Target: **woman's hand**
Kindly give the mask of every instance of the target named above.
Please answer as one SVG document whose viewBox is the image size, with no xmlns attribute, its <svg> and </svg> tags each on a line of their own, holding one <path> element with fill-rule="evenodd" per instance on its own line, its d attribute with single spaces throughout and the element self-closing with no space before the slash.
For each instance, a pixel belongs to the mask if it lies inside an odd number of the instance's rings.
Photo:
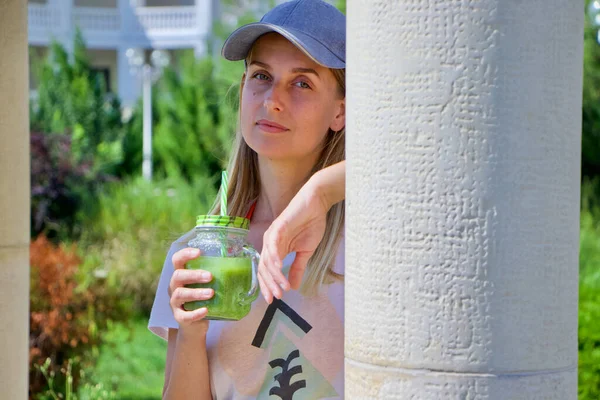
<svg viewBox="0 0 600 400">
<path fill-rule="evenodd" d="M 317 180 L 310 180 L 300 190 L 285 209 L 272 223 L 264 235 L 262 252 L 258 269 L 258 279 L 261 290 L 266 302 L 270 304 L 274 297 L 282 298 L 282 290 L 298 289 L 300 285 L 308 261 L 313 254 L 324 236 L 327 212 L 331 206 L 320 190 Z M 282 260 L 288 253 L 293 251 L 297 253 L 289 272 L 289 283 L 282 272 Z"/>
<path fill-rule="evenodd" d="M 184 268 L 186 263 L 200 256 L 200 250 L 195 248 L 185 248 L 175 253 L 172 258 L 174 270 L 169 287 L 170 304 L 176 321 L 178 322 L 180 329 L 192 326 L 198 326 L 205 331 L 208 327 L 207 321 L 202 319 L 207 315 L 207 308 L 205 307 L 190 311 L 186 311 L 183 307 L 184 303 L 201 300 L 207 300 L 213 297 L 214 293 L 213 289 L 207 288 L 191 288 L 185 287 L 185 285 L 199 283 L 207 283 L 212 280 L 212 276 L 210 272 L 202 270 L 194 270 Z"/>
<path fill-rule="evenodd" d="M 258 278 L 260 287 L 266 302 L 271 304 L 273 297 L 282 298 L 282 290 L 299 289 L 308 261 L 323 238 L 326 226 L 326 219 L 327 213 L 332 206 L 345 198 L 345 160 L 316 172 L 300 190 L 284 210 L 273 222 L 264 234 L 262 252 L 258 270 Z M 282 272 L 282 259 L 293 250 L 297 253 L 289 272 L 289 283 Z"/>
</svg>

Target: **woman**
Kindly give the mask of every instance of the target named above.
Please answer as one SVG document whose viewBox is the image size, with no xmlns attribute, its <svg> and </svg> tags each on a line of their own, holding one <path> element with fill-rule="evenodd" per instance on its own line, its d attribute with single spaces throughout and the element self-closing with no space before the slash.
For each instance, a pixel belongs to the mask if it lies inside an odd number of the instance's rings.
<svg viewBox="0 0 600 400">
<path fill-rule="evenodd" d="M 173 244 L 166 258 L 148 328 L 168 340 L 163 397 L 167 399 L 343 398 L 343 335 L 344 211 L 345 93 L 345 17 L 332 6 L 320 0 L 296 0 L 279 5 L 264 16 L 261 22 L 244 26 L 233 33 L 224 44 L 223 55 L 229 60 L 245 60 L 246 69 L 241 80 L 240 126 L 230 163 L 229 215 L 247 215 L 251 220 L 248 240 L 261 254 L 259 281 L 263 297 L 253 303 L 250 313 L 238 322 L 205 321 L 206 308 L 186 312 L 182 307 L 186 301 L 211 299 L 212 289 L 187 289 L 186 284 L 210 282 L 211 276 L 202 271 L 184 269 L 185 263 L 199 256 L 199 250 L 186 248 L 187 234 Z M 218 204 L 211 212 L 219 213 Z"/>
</svg>

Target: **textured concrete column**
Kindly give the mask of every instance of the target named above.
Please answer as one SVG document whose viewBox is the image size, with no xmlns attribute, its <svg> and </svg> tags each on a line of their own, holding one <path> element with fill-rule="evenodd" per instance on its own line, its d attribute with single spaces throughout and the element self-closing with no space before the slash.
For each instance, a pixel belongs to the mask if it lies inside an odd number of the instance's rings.
<svg viewBox="0 0 600 400">
<path fill-rule="evenodd" d="M 0 361 L 0 377 L 1 399 L 26 399 L 28 395 L 29 281 L 29 231 L 30 195 L 28 81 L 27 2 L 20 0 L 0 0 L 0 263 Z"/>
<path fill-rule="evenodd" d="M 348 0 L 348 155 L 346 269 L 346 399 L 422 399 L 575 400 L 577 396 L 577 330 L 581 104 L 584 5 L 579 1 L 547 0 L 508 1 L 504 0 L 402 1 Z"/>
</svg>

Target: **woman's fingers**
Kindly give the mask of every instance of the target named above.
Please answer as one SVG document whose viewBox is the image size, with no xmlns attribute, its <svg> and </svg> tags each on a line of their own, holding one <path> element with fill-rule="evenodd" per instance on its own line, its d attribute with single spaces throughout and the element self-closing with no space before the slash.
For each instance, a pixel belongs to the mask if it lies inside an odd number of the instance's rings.
<svg viewBox="0 0 600 400">
<path fill-rule="evenodd" d="M 282 295 L 281 289 L 273 279 L 268 271 L 266 271 L 264 267 L 258 271 L 260 278 L 261 278 L 266 289 L 263 294 L 267 303 L 271 303 L 273 297 L 281 299 Z"/>
<path fill-rule="evenodd" d="M 185 248 L 176 252 L 172 257 L 172 262 L 175 269 L 180 269 L 185 268 L 185 264 L 190 261 L 196 258 L 200 255 L 200 250 L 196 248 Z"/>
<path fill-rule="evenodd" d="M 288 280 L 285 276 L 282 271 L 283 266 L 279 254 L 279 248 L 278 243 L 276 239 L 267 244 L 266 250 L 268 257 L 268 262 L 267 267 L 275 280 L 280 286 L 284 291 L 290 290 L 290 286 Z"/>
<path fill-rule="evenodd" d="M 267 286 L 264 282 L 260 274 L 258 272 L 257 276 L 261 293 L 262 293 L 263 297 L 268 304 L 270 304 L 272 300 L 269 300 L 273 297 L 269 297 L 270 291 L 269 291 Z"/>
<path fill-rule="evenodd" d="M 214 295 L 214 290 L 211 288 L 197 288 L 185 287 L 190 284 L 209 283 L 212 279 L 212 273 L 203 270 L 185 269 L 186 263 L 200 256 L 200 250 L 195 248 L 185 248 L 173 254 L 172 259 L 174 270 L 170 281 L 168 290 L 170 297 L 170 304 L 176 321 L 180 324 L 186 325 L 192 322 L 203 319 L 207 315 L 207 311 L 206 307 L 190 311 L 186 311 L 182 306 L 186 303 L 195 301 L 210 300 Z"/>
<path fill-rule="evenodd" d="M 169 293 L 171 293 L 178 287 L 198 283 L 208 283 L 212 281 L 212 275 L 209 271 L 199 270 L 177 269 L 173 272 L 170 283 L 169 288 Z"/>
<path fill-rule="evenodd" d="M 184 286 L 192 284 L 201 283 L 208 283 L 212 281 L 212 275 L 210 272 L 202 270 L 198 270 L 176 269 L 173 273 L 172 277 L 170 282 L 168 291 L 170 295 L 178 288 Z"/>
<path fill-rule="evenodd" d="M 282 266 L 278 256 L 277 251 L 274 245 L 267 244 L 266 248 L 263 249 L 264 258 L 264 262 L 265 268 L 279 287 L 285 291 L 289 290 L 289 284 L 287 279 L 282 271 Z"/>
<path fill-rule="evenodd" d="M 213 289 L 207 288 L 194 288 L 178 287 L 173 292 L 170 299 L 170 304 L 176 321 L 180 324 L 185 324 L 204 318 L 207 313 L 206 307 L 190 311 L 186 311 L 182 306 L 187 302 L 207 300 L 211 299 L 214 295 Z"/>
<path fill-rule="evenodd" d="M 280 299 L 282 296 L 281 289 L 278 285 L 274 280 L 272 276 L 269 268 L 267 268 L 267 263 L 269 263 L 270 256 L 263 245 L 263 251 L 260 260 L 258 268 L 257 274 L 261 283 L 261 290 L 266 301 L 269 305 L 272 301 L 272 298 L 275 297 Z"/>
<path fill-rule="evenodd" d="M 180 307 L 185 303 L 193 301 L 210 300 L 214 295 L 214 290 L 210 288 L 197 288 L 177 287 L 171 296 L 171 304 L 173 308 Z"/>
<path fill-rule="evenodd" d="M 208 311 L 206 307 L 205 307 L 190 311 L 186 311 L 180 308 L 175 309 L 174 316 L 177 322 L 181 324 L 188 324 L 202 319 L 206 316 Z"/>
<path fill-rule="evenodd" d="M 289 283 L 282 271 L 282 264 L 280 259 L 278 250 L 280 246 L 281 236 L 280 229 L 276 226 L 271 226 L 265 233 L 263 237 L 263 248 L 261 258 L 264 274 L 269 274 L 274 282 L 283 290 L 285 291 L 289 290 Z M 271 286 L 268 280 L 266 283 Z"/>
<path fill-rule="evenodd" d="M 212 279 L 212 275 L 210 272 L 202 270 L 186 269 L 185 266 L 190 261 L 197 258 L 200 254 L 200 250 L 196 248 L 185 248 L 176 252 L 172 257 L 172 262 L 174 267 L 174 271 L 170 281 L 168 292 L 170 294 L 178 287 L 195 283 L 209 283 Z"/>
</svg>

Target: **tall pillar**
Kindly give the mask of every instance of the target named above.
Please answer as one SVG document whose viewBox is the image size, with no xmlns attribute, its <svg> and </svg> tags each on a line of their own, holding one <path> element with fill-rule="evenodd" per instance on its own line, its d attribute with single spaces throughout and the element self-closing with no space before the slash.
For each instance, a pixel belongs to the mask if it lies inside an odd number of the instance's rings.
<svg viewBox="0 0 600 400">
<path fill-rule="evenodd" d="M 194 53 L 197 59 L 206 56 L 208 52 L 209 45 L 212 38 L 213 23 L 216 11 L 215 6 L 215 2 L 212 0 L 195 0 L 196 24 L 196 41 L 194 44 Z"/>
<path fill-rule="evenodd" d="M 529 400 L 538 399 L 575 400 L 577 396 L 577 336 L 582 64 L 584 2 L 555 0 L 506 1 L 502 0 L 412 1 L 348 0 L 348 85 L 346 287 L 346 399 L 494 399 Z"/>
<path fill-rule="evenodd" d="M 117 6 L 121 20 L 120 29 L 121 27 L 121 42 L 127 43 L 131 39 L 137 26 L 137 21 L 134 9 L 136 5 L 134 0 L 117 0 Z"/>
<path fill-rule="evenodd" d="M 139 22 L 136 15 L 136 8 L 145 6 L 145 0 L 118 0 L 117 4 L 121 17 L 121 44 L 117 50 L 117 92 L 124 109 L 124 113 L 129 116 L 136 101 L 140 96 L 142 88 L 140 80 L 135 75 L 130 72 L 130 67 L 126 52 L 129 47 L 138 47 L 133 44 L 137 41 Z"/>
<path fill-rule="evenodd" d="M 0 116 L 0 317 L 2 321 L 0 328 L 0 384 L 3 399 L 26 399 L 28 395 L 29 295 L 29 243 L 30 193 L 28 84 L 27 2 L 18 0 L 0 0 L 0 25 L 2 33 L 0 37 Z"/>
<path fill-rule="evenodd" d="M 69 54 L 73 54 L 73 39 L 75 31 L 74 19 L 73 16 L 74 0 L 48 0 L 48 4 L 58 12 L 59 32 L 56 38 L 65 48 Z"/>
</svg>

